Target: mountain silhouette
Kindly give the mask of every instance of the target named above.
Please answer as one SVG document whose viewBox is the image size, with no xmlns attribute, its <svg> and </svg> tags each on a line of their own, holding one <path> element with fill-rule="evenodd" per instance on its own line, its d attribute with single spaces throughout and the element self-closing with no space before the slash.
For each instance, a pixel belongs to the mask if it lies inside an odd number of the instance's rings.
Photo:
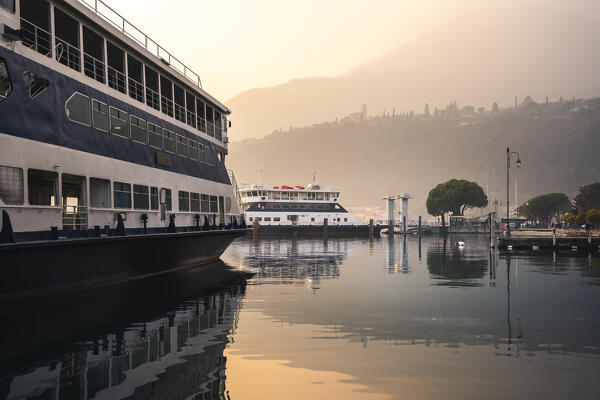
<svg viewBox="0 0 600 400">
<path fill-rule="evenodd" d="M 233 110 L 231 136 L 232 141 L 264 137 L 275 130 L 333 120 L 359 110 L 364 103 L 370 115 L 381 115 L 383 111 L 410 112 L 422 113 L 427 102 L 431 109 L 444 107 L 451 101 L 489 108 L 497 101 L 501 107 L 512 105 L 516 95 L 520 101 L 529 93 L 538 103 L 547 96 L 551 99 L 596 96 L 600 94 L 600 53 L 595 51 L 597 39 L 600 35 L 600 22 L 578 15 L 565 13 L 543 6 L 490 4 L 471 7 L 439 24 L 415 40 L 400 46 L 388 54 L 336 77 L 313 77 L 293 80 L 273 87 L 252 89 L 233 97 L 226 103 Z"/>
</svg>

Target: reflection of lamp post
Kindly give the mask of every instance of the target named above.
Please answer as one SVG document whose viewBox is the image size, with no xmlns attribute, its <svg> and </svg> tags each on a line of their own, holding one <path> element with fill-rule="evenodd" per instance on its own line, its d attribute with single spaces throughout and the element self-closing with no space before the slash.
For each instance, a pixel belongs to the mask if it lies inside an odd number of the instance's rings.
<svg viewBox="0 0 600 400">
<path fill-rule="evenodd" d="M 511 157 L 513 154 L 517 156 L 517 160 L 516 163 L 517 167 L 521 167 L 521 162 L 519 154 L 516 152 L 510 152 L 510 148 L 508 146 L 506 150 L 507 152 L 507 214 L 506 229 L 506 233 L 507 237 L 510 237 L 510 232 L 509 209 L 509 187 L 510 189 L 509 181 L 509 177 L 510 161 Z"/>
</svg>

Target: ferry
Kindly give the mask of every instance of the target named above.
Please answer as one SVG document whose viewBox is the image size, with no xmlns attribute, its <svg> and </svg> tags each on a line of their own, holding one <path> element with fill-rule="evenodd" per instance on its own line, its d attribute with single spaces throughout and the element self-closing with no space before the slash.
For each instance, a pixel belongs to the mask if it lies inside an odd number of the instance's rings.
<svg viewBox="0 0 600 400">
<path fill-rule="evenodd" d="M 202 88 L 200 76 L 101 0 L 0 0 L 0 208 L 2 216 L 2 230 L 0 234 L 0 303 L 34 293 L 65 293 L 215 261 L 234 239 L 246 233 L 225 163 L 228 152 L 229 109 Z"/>
<path fill-rule="evenodd" d="M 329 188 L 323 188 L 317 183 L 312 183 L 306 186 L 290 186 L 284 185 L 268 188 L 260 184 L 255 184 L 247 188 L 239 188 L 239 201 L 247 223 L 252 225 L 258 234 L 277 234 L 286 232 L 308 234 L 318 234 L 367 235 L 371 234 L 369 224 L 358 220 L 339 203 L 340 190 Z M 373 230 L 375 234 L 379 234 L 379 227 L 374 225 Z"/>
</svg>

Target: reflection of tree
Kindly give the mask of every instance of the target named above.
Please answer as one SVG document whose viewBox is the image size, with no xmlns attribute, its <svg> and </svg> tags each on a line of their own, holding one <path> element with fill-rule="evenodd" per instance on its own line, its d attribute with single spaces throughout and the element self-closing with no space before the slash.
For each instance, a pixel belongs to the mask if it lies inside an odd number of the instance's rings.
<svg viewBox="0 0 600 400">
<path fill-rule="evenodd" d="M 460 249 L 446 240 L 441 240 L 436 243 L 434 241 L 427 250 L 427 266 L 432 279 L 439 280 L 435 285 L 442 286 L 483 286 L 483 283 L 478 281 L 484 277 L 488 263 L 487 259 L 470 255 L 468 249 Z"/>
</svg>

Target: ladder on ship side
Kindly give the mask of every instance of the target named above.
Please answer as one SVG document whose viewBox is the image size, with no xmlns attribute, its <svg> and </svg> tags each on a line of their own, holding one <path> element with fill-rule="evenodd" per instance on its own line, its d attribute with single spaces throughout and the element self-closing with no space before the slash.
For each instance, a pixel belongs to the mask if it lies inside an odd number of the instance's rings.
<svg viewBox="0 0 600 400">
<path fill-rule="evenodd" d="M 241 214 L 242 212 L 243 214 L 242 201 L 241 196 L 239 192 L 239 190 L 236 179 L 235 178 L 234 172 L 229 169 L 227 170 L 231 183 L 238 205 Z"/>
</svg>

